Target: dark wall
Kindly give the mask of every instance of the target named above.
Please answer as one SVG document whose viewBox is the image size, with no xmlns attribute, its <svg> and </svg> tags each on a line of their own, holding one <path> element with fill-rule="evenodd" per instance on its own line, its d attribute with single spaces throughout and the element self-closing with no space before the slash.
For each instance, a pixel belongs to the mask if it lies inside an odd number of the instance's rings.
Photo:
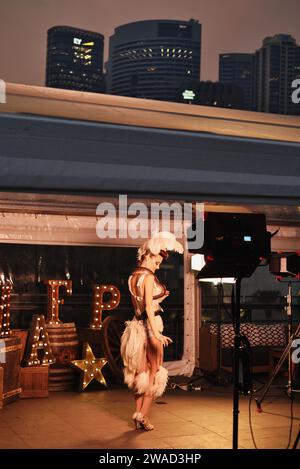
<svg viewBox="0 0 300 469">
<path fill-rule="evenodd" d="M 43 281 L 53 279 L 72 280 L 72 296 L 66 296 L 62 288 L 59 296 L 64 298 L 64 304 L 60 305 L 60 319 L 64 322 L 75 322 L 78 327 L 88 327 L 91 318 L 92 300 L 92 285 L 96 283 L 103 284 L 112 284 L 118 287 L 121 293 L 121 300 L 118 308 L 109 314 L 120 315 L 124 320 L 132 318 L 133 310 L 127 283 L 130 274 L 136 265 L 136 248 L 111 247 L 61 246 L 18 244 L 11 244 L 1 243 L 0 248 L 0 273 L 13 281 L 13 285 L 10 304 L 11 316 L 11 328 L 28 329 L 33 314 L 46 314 L 47 308 L 47 288 Z M 183 320 L 184 316 L 183 293 L 183 272 L 182 257 L 178 254 L 171 254 L 168 260 L 164 262 L 160 269 L 156 274 L 170 291 L 170 296 L 162 305 L 165 311 L 164 320 L 167 335 L 173 336 L 174 342 L 165 355 L 171 359 L 179 359 L 182 353 L 183 343 Z M 103 319 L 110 312 L 103 312 Z"/>
</svg>

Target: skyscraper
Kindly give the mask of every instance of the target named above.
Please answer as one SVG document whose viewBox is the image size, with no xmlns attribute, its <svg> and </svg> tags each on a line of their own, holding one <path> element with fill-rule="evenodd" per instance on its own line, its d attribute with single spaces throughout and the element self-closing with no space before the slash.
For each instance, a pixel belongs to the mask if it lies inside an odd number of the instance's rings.
<svg viewBox="0 0 300 469">
<path fill-rule="evenodd" d="M 98 33 L 83 30 L 67 26 L 56 26 L 48 29 L 47 55 L 46 86 L 58 88 L 95 92 L 100 92 L 104 91 L 103 76 L 103 46 L 104 36 Z"/>
<path fill-rule="evenodd" d="M 186 21 L 164 20 L 146 20 L 122 25 L 115 29 L 114 35 L 110 38 L 108 70 L 108 92 L 113 94 L 143 98 L 171 101 L 176 101 L 176 95 L 178 87 L 184 78 L 200 79 L 201 25 L 195 20 Z"/>
<path fill-rule="evenodd" d="M 242 101 L 235 106 L 240 109 L 253 110 L 254 108 L 254 54 L 244 53 L 227 53 L 219 55 L 219 82 L 221 83 L 234 85 L 238 87 L 242 90 Z"/>
<path fill-rule="evenodd" d="M 292 82 L 295 78 L 300 77 L 300 48 L 293 37 L 287 34 L 279 34 L 272 37 L 266 37 L 263 41 L 262 47 L 256 51 L 255 58 L 255 96 L 256 110 L 265 112 L 287 114 L 300 114 L 300 106 L 293 103 L 291 99 L 292 93 Z"/>
</svg>

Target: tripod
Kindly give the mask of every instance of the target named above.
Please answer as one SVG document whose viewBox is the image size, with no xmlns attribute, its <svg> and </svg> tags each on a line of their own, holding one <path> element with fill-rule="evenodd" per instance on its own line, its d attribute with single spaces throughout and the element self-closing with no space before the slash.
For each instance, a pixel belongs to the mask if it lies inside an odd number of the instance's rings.
<svg viewBox="0 0 300 469">
<path fill-rule="evenodd" d="M 292 449 L 296 449 L 300 439 L 300 427 L 299 430 L 293 445 Z"/>
<path fill-rule="evenodd" d="M 286 297 L 287 301 L 286 310 L 288 318 L 288 342 L 290 341 L 292 334 L 292 289 L 291 282 L 288 282 L 288 293 Z M 288 374 L 287 395 L 291 398 L 293 389 L 292 388 L 292 365 L 291 354 L 289 350 L 288 357 Z"/>
<path fill-rule="evenodd" d="M 261 406 L 262 403 L 273 381 L 277 375 L 280 369 L 286 358 L 289 354 L 295 338 L 300 335 L 300 324 L 299 324 L 295 332 L 291 337 L 285 349 L 282 354 L 282 355 L 275 368 L 269 380 L 266 384 L 262 395 L 260 399 L 255 399 L 257 407 L 257 409 L 260 413 L 262 411 Z M 292 389 L 290 384 L 288 382 L 287 391 L 287 392 L 290 398 L 291 396 L 293 391 L 298 391 Z"/>
<path fill-rule="evenodd" d="M 300 323 L 295 331 L 296 332 L 292 333 L 292 294 L 291 281 L 288 285 L 287 306 L 286 308 L 288 316 L 288 343 L 279 360 L 269 380 L 266 384 L 263 391 L 262 395 L 260 399 L 255 399 L 258 411 L 262 412 L 261 405 L 272 384 L 272 383 L 280 370 L 286 358 L 288 357 L 288 378 L 287 391 L 287 395 L 292 398 L 292 393 L 295 392 L 299 392 L 299 391 L 292 389 L 292 369 L 291 350 L 294 339 L 300 335 Z"/>
</svg>

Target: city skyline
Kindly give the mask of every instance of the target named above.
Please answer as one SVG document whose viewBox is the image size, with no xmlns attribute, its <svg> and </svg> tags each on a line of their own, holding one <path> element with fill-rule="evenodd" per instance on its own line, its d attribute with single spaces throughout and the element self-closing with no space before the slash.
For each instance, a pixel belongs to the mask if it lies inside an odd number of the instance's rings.
<svg viewBox="0 0 300 469">
<path fill-rule="evenodd" d="M 150 4 L 133 0 L 125 4 L 112 0 L 110 4 L 111 8 L 107 11 L 107 3 L 95 0 L 87 0 L 83 3 L 78 0 L 50 0 L 14 0 L 1 6 L 0 31 L 0 54 L 1 58 L 0 77 L 6 81 L 44 86 L 45 76 L 47 29 L 57 25 L 66 25 L 97 32 L 104 35 L 105 47 L 105 61 L 107 60 L 109 39 L 116 27 L 129 22 L 151 19 L 167 19 L 188 20 L 192 17 L 202 25 L 202 45 L 201 80 L 217 81 L 219 54 L 233 52 L 252 53 L 261 46 L 263 39 L 267 36 L 283 33 L 291 34 L 300 44 L 300 33 L 297 20 L 300 16 L 300 2 L 296 0 L 288 0 L 283 6 L 279 0 L 255 0 L 251 2 L 236 0 L 228 0 L 225 6 L 218 0 L 187 0 L 180 6 L 168 0 L 163 3 L 155 0 Z M 12 34 L 14 41 L 10 41 Z"/>
</svg>

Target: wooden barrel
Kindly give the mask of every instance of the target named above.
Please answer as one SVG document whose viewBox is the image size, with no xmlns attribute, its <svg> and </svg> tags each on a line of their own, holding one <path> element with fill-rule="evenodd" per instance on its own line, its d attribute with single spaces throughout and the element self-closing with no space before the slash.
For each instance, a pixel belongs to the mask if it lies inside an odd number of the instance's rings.
<svg viewBox="0 0 300 469">
<path fill-rule="evenodd" d="M 70 366 L 69 368 L 66 366 L 62 368 L 56 368 L 51 365 L 49 372 L 49 391 L 60 391 L 73 390 L 76 385 L 76 373 Z"/>
<path fill-rule="evenodd" d="M 70 366 L 70 362 L 79 358 L 80 351 L 79 346 L 75 323 L 61 323 L 57 324 L 48 324 L 46 325 L 53 354 L 57 361 L 52 365 L 50 365 L 49 374 L 49 391 L 62 391 L 74 389 L 77 379 L 77 372 Z"/>
</svg>

